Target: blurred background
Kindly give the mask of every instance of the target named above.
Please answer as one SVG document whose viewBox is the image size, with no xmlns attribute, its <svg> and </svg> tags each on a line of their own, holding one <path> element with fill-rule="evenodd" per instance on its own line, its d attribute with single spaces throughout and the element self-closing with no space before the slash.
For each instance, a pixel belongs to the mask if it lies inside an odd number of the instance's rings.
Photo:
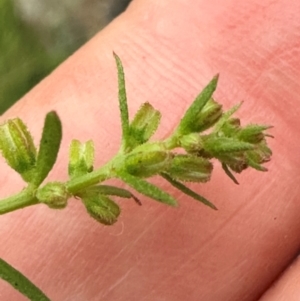
<svg viewBox="0 0 300 301">
<path fill-rule="evenodd" d="M 131 0 L 0 0 L 0 115 L 55 68 L 59 64 L 106 25 L 119 14 L 126 9 Z"/>
</svg>

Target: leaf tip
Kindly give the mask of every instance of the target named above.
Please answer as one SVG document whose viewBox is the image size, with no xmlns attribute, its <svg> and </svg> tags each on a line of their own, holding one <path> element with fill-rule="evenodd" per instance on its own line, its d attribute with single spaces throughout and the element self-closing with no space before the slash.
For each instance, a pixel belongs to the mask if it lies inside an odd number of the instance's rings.
<svg viewBox="0 0 300 301">
<path fill-rule="evenodd" d="M 215 205 L 211 203 L 212 204 L 208 206 L 214 210 L 218 211 L 218 209 Z"/>
<path fill-rule="evenodd" d="M 214 81 L 217 82 L 218 82 L 220 75 L 218 72 L 213 78 Z"/>
</svg>

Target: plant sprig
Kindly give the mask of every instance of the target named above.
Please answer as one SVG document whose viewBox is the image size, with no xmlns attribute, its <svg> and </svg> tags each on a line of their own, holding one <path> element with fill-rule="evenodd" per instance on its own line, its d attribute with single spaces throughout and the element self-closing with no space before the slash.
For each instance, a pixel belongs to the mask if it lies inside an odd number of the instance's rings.
<svg viewBox="0 0 300 301">
<path fill-rule="evenodd" d="M 103 224 L 110 225 L 116 222 L 120 212 L 120 208 L 113 199 L 114 195 L 125 199 L 131 197 L 140 203 L 137 197 L 127 189 L 104 185 L 103 182 L 112 178 L 118 178 L 138 192 L 155 200 L 175 207 L 177 203 L 175 198 L 157 186 L 146 180 L 153 176 L 160 176 L 183 193 L 214 209 L 217 207 L 205 198 L 186 186 L 186 182 L 196 182 L 203 183 L 209 181 L 213 168 L 212 160 L 216 159 L 220 161 L 225 172 L 234 182 L 238 183 L 234 175 L 249 167 L 262 171 L 267 171 L 263 164 L 271 159 L 271 151 L 266 142 L 268 126 L 251 124 L 242 127 L 238 118 L 232 117 L 241 105 L 235 106 L 227 112 L 223 111 L 221 105 L 214 100 L 213 94 L 217 86 L 218 76 L 214 77 L 198 96 L 185 113 L 174 132 L 166 140 L 156 141 L 149 141 L 160 123 L 161 113 L 148 103 L 144 103 L 131 122 L 129 118 L 123 66 L 119 57 L 114 54 L 118 72 L 119 106 L 121 114 L 122 140 L 119 152 L 101 168 L 94 169 L 94 146 L 91 140 L 84 143 L 74 139 L 70 146 L 68 171 L 70 179 L 66 182 L 51 182 L 41 185 L 54 165 L 58 152 L 62 135 L 62 128 L 59 116 L 53 111 L 46 115 L 42 136 L 38 151 L 34 144 L 31 134 L 21 119 L 17 118 L 9 120 L 0 126 L 0 149 L 6 161 L 29 184 L 20 193 L 0 201 L 0 214 L 2 214 L 28 206 L 43 203 L 52 208 L 60 209 L 66 207 L 68 200 L 73 197 L 81 199 L 89 214 Z"/>
<path fill-rule="evenodd" d="M 174 132 L 166 140 L 156 141 L 149 141 L 160 123 L 161 113 L 148 103 L 144 103 L 131 122 L 129 118 L 124 73 L 121 59 L 114 53 L 118 72 L 119 103 L 122 131 L 122 141 L 118 153 L 102 167 L 94 168 L 94 145 L 92 140 L 83 143 L 75 139 L 70 144 L 68 171 L 70 179 L 65 182 L 51 182 L 41 185 L 55 164 L 62 137 L 62 126 L 58 115 L 53 111 L 46 114 L 41 141 L 37 150 L 30 133 L 23 121 L 19 118 L 10 119 L 0 126 L 0 150 L 8 165 L 18 173 L 27 184 L 26 188 L 17 194 L 0 201 L 0 215 L 29 206 L 45 203 L 49 208 L 60 209 L 65 208 L 70 198 L 80 199 L 91 217 L 105 225 L 111 225 L 116 222 L 121 211 L 119 205 L 114 201 L 114 197 L 131 198 L 141 206 L 141 200 L 127 189 L 104 184 L 106 180 L 114 178 L 120 179 L 139 193 L 162 203 L 172 206 L 177 206 L 177 201 L 172 195 L 146 180 L 153 176 L 159 176 L 186 195 L 216 210 L 216 206 L 204 197 L 186 186 L 186 182 L 204 183 L 210 180 L 213 168 L 213 160 L 219 160 L 224 171 L 234 183 L 239 184 L 233 173 L 239 173 L 250 167 L 262 172 L 267 170 L 263 164 L 269 161 L 272 154 L 266 140 L 270 135 L 266 133 L 270 126 L 252 124 L 241 127 L 240 120 L 232 115 L 239 109 L 240 103 L 225 113 L 221 105 L 214 100 L 213 94 L 217 86 L 218 76 L 214 77 L 198 96 L 185 113 Z M 49 300 L 42 292 L 23 275 L 0 258 L 0 277 L 8 282 L 31 300 Z"/>
</svg>

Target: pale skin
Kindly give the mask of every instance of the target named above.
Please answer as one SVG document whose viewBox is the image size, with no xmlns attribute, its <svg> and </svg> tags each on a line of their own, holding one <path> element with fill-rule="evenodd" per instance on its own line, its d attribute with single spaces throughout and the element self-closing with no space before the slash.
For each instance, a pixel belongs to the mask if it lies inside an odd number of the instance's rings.
<svg viewBox="0 0 300 301">
<path fill-rule="evenodd" d="M 122 214 L 117 224 L 111 227 L 102 226 L 88 216 L 79 200 L 70 200 L 67 209 L 60 211 L 48 209 L 45 205 L 35 206 L 1 216 L 0 221 L 1 237 L 0 256 L 19 269 L 38 285 L 53 301 L 110 300 L 118 301 L 133 300 L 146 301 L 159 300 L 260 301 L 299 300 L 300 290 L 300 265 L 296 258 L 300 248 L 299 187 L 300 173 L 299 138 L 300 46 L 300 3 L 296 1 L 244 1 L 229 0 L 223 1 L 163 1 L 135 0 L 126 11 L 2 116 L 1 121 L 18 115 L 26 122 L 38 142 L 44 116 L 50 110 L 56 110 L 62 119 L 64 135 L 58 161 L 49 179 L 67 181 L 67 157 L 69 141 L 74 138 L 84 141 L 90 139 L 95 140 L 97 156 L 96 166 L 100 166 L 117 151 L 120 138 L 116 69 L 112 54 L 114 50 L 122 59 L 125 70 L 130 112 L 132 116 L 142 102 L 148 101 L 162 112 L 163 120 L 155 139 L 165 137 L 173 130 L 181 116 L 197 94 L 217 72 L 221 74 L 219 84 L 215 97 L 226 109 L 243 100 L 244 104 L 238 114 L 244 122 L 267 123 L 275 126 L 270 132 L 276 137 L 269 142 L 274 154 L 267 173 L 250 170 L 239 176 L 240 186 L 233 184 L 217 163 L 210 184 L 192 186 L 216 204 L 219 210 L 214 211 L 170 188 L 168 184 L 156 182 L 178 198 L 181 207 L 173 209 L 142 197 L 143 206 L 137 206 L 133 201 L 121 200 Z M 0 185 L 2 198 L 18 191 L 24 186 L 17 175 L 0 160 Z M 0 300 L 25 300 L 5 283 L 0 281 Z"/>
</svg>

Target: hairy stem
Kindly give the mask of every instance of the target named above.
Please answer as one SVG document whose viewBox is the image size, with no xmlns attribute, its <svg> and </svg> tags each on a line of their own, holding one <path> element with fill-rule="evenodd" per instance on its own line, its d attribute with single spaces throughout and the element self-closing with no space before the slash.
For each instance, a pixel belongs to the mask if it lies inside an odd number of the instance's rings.
<svg viewBox="0 0 300 301">
<path fill-rule="evenodd" d="M 93 185 L 98 184 L 96 183 L 102 182 L 110 178 L 114 177 L 115 174 L 114 171 L 117 167 L 120 159 L 123 156 L 119 155 L 116 155 L 116 156 L 101 167 L 87 174 L 75 178 L 70 180 L 66 183 L 66 187 L 69 193 L 74 195 L 81 190 Z"/>
<path fill-rule="evenodd" d="M 34 205 L 39 203 L 37 199 L 35 198 L 34 191 L 35 190 L 30 187 L 28 187 L 17 194 L 4 199 L 0 201 L 0 215 L 3 214 L 16 210 L 24 208 L 29 206 Z"/>
<path fill-rule="evenodd" d="M 105 164 L 101 167 L 87 174 L 74 178 L 65 183 L 68 192 L 72 195 L 76 195 L 80 191 L 116 176 L 116 171 L 122 169 L 124 160 L 128 154 L 124 154 L 123 152 L 119 152 L 118 154 Z M 39 202 L 35 196 L 37 189 L 29 186 L 29 187 L 23 190 L 19 193 L 10 197 L 0 200 L 0 215 L 19 209 L 27 207 L 33 205 L 39 204 Z M 165 149 L 169 149 L 170 150 L 176 146 L 175 139 L 168 139 L 158 144 L 164 145 Z M 154 144 L 152 143 L 145 143 L 144 146 L 146 149 L 148 144 Z"/>
</svg>

